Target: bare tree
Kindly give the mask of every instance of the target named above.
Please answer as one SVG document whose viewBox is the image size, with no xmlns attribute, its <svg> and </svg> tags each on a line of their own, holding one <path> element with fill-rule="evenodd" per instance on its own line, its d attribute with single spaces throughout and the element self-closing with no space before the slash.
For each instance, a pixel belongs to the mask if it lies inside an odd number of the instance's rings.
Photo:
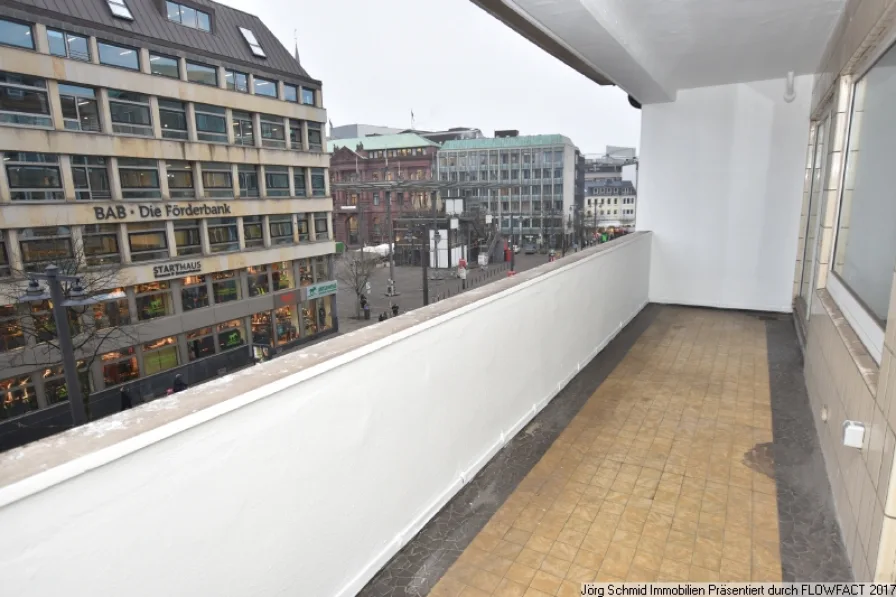
<svg viewBox="0 0 896 597">
<path fill-rule="evenodd" d="M 132 329 L 125 295 L 118 288 L 124 285 L 120 263 L 105 263 L 87 254 L 82 243 L 73 243 L 71 254 L 60 256 L 49 256 L 45 261 L 30 264 L 23 270 L 12 268 L 9 281 L 0 286 L 0 304 L 12 306 L 6 312 L 5 325 L 23 350 L 8 353 L 10 366 L 53 369 L 62 366 L 57 330 L 50 300 L 28 295 L 29 273 L 42 273 L 47 265 L 57 265 L 60 274 L 77 278 L 77 282 L 60 282 L 65 298 L 81 304 L 66 307 L 85 409 L 89 417 L 89 399 L 92 390 L 88 375 L 95 361 L 103 354 L 119 346 L 132 344 L 136 339 Z M 65 400 L 68 395 L 68 387 L 60 386 L 54 400 Z M 46 291 L 45 283 L 38 281 L 41 287 Z"/>
<path fill-rule="evenodd" d="M 361 295 L 365 293 L 369 280 L 381 258 L 378 254 L 362 250 L 343 253 L 336 277 L 354 291 L 356 299 L 356 318 L 361 316 Z"/>
</svg>

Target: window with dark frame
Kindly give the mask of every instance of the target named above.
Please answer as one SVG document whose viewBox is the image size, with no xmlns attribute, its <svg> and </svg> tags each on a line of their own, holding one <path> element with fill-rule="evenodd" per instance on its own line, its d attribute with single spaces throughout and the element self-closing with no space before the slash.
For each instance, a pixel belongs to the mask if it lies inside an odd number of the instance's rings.
<svg viewBox="0 0 896 597">
<path fill-rule="evenodd" d="M 204 192 L 206 197 L 223 198 L 233 198 L 234 194 L 231 165 L 227 163 L 203 162 L 201 165 L 203 186 Z"/>
<path fill-rule="evenodd" d="M 315 90 L 303 87 L 301 89 L 301 103 L 305 105 L 315 105 Z"/>
<path fill-rule="evenodd" d="M 96 156 L 83 156 L 73 155 L 70 159 L 72 167 L 73 179 L 77 200 L 107 200 L 112 198 L 108 167 L 108 158 Z"/>
<path fill-rule="evenodd" d="M 279 148 L 286 148 L 284 123 L 283 118 L 275 116 L 267 115 L 260 115 L 260 125 L 262 141 L 262 145 L 266 147 Z"/>
<path fill-rule="evenodd" d="M 113 133 L 152 137 L 153 133 L 149 97 L 143 94 L 122 90 L 108 89 L 110 117 L 113 124 Z"/>
<path fill-rule="evenodd" d="M 238 145 L 255 146 L 252 115 L 246 112 L 232 111 L 232 124 L 234 131 L 234 143 Z"/>
<path fill-rule="evenodd" d="M 122 262 L 119 247 L 118 224 L 89 224 L 82 227 L 82 240 L 84 257 L 88 266 L 97 266 L 113 264 Z"/>
<path fill-rule="evenodd" d="M 284 97 L 285 101 L 294 102 L 298 103 L 299 99 L 298 88 L 297 86 L 288 84 L 284 84 Z"/>
<path fill-rule="evenodd" d="M 118 169 L 123 199 L 156 199 L 161 198 L 161 193 L 158 162 L 152 159 L 130 158 L 118 158 Z"/>
<path fill-rule="evenodd" d="M 227 143 L 228 139 L 226 117 L 226 110 L 224 107 L 194 103 L 197 134 L 198 140 L 208 142 Z"/>
<path fill-rule="evenodd" d="M 191 82 L 216 87 L 218 86 L 217 75 L 217 68 L 209 65 L 186 61 L 186 72 L 187 80 Z"/>
<path fill-rule="evenodd" d="M 258 170 L 256 166 L 252 165 L 239 165 L 238 172 L 240 192 L 240 197 L 260 197 L 260 192 L 258 174 Z"/>
<path fill-rule="evenodd" d="M 271 215 L 269 218 L 269 227 L 271 239 L 271 245 L 273 246 L 289 244 L 293 244 L 293 219 L 291 215 Z"/>
<path fill-rule="evenodd" d="M 33 32 L 31 25 L 6 19 L 0 19 L 0 45 L 13 46 L 32 50 L 35 49 Z"/>
<path fill-rule="evenodd" d="M 214 303 L 219 304 L 239 300 L 241 297 L 239 272 L 236 270 L 217 272 L 212 274 L 212 280 Z"/>
<path fill-rule="evenodd" d="M 57 201 L 64 200 L 64 193 L 62 179 L 57 155 L 53 154 L 26 152 L 5 152 L 3 156 L 10 192 L 11 201 Z"/>
<path fill-rule="evenodd" d="M 186 108 L 183 102 L 162 98 L 158 98 L 159 114 L 162 136 L 163 138 L 185 140 L 189 139 L 186 115 Z"/>
<path fill-rule="evenodd" d="M 249 93 L 248 80 L 248 75 L 242 72 L 230 70 L 225 70 L 225 82 L 227 89 L 228 89 L 244 93 Z"/>
<path fill-rule="evenodd" d="M 306 242 L 310 241 L 310 233 L 308 215 L 307 213 L 297 214 L 298 238 L 299 242 Z"/>
<path fill-rule="evenodd" d="M 97 132 L 101 130 L 99 107 L 96 91 L 92 88 L 60 82 L 58 85 L 64 125 L 67 130 Z"/>
<path fill-rule="evenodd" d="M 290 131 L 289 129 L 291 149 L 301 151 L 305 150 L 302 138 L 302 125 L 301 121 L 290 119 L 289 124 Z"/>
<path fill-rule="evenodd" d="M 322 143 L 322 139 L 321 124 L 319 123 L 309 121 L 307 124 L 308 130 L 308 135 L 309 151 L 322 151 L 323 146 Z"/>
<path fill-rule="evenodd" d="M 170 160 L 166 162 L 166 170 L 170 196 L 172 199 L 177 198 L 195 198 L 196 194 L 195 190 L 193 164 L 185 161 L 176 161 Z"/>
<path fill-rule="evenodd" d="M 210 300 L 206 276 L 202 275 L 189 276 L 181 280 L 181 298 L 182 308 L 184 312 L 206 307 L 210 305 Z"/>
<path fill-rule="evenodd" d="M 328 214 L 325 212 L 314 212 L 314 223 L 316 239 L 321 240 L 320 236 L 322 233 L 327 240 L 329 238 L 328 225 Z"/>
<path fill-rule="evenodd" d="M 25 271 L 42 271 L 48 263 L 55 262 L 58 266 L 60 261 L 72 260 L 74 256 L 70 226 L 60 226 L 58 227 L 38 227 L 22 229 L 18 231 L 19 244 Z"/>
<path fill-rule="evenodd" d="M 213 327 L 205 327 L 186 332 L 186 336 L 189 358 L 191 362 L 205 357 L 214 355 L 217 350 L 217 345 L 215 341 L 214 331 Z"/>
<path fill-rule="evenodd" d="M 285 166 L 265 166 L 266 197 L 289 197 L 289 169 Z"/>
<path fill-rule="evenodd" d="M 307 197 L 306 178 L 306 167 L 296 166 L 293 170 L 295 195 L 297 197 Z"/>
<path fill-rule="evenodd" d="M 113 44 L 109 42 L 97 40 L 97 45 L 100 63 L 109 66 L 113 66 L 130 70 L 140 71 L 139 51 L 135 48 Z"/>
<path fill-rule="evenodd" d="M 198 29 L 209 33 L 211 29 L 211 17 L 209 13 L 187 5 L 167 0 L 165 4 L 167 19 L 190 28 Z"/>
<path fill-rule="evenodd" d="M 14 73 L 0 72 L 0 123 L 29 126 L 52 127 L 46 81 L 39 78 Z"/>
<path fill-rule="evenodd" d="M 127 223 L 127 229 L 128 239 L 132 262 L 141 262 L 168 258 L 170 254 L 168 246 L 166 222 L 147 222 Z"/>
<path fill-rule="evenodd" d="M 244 243 L 246 248 L 255 248 L 264 247 L 263 223 L 263 216 L 243 216 L 242 221 L 244 236 Z"/>
<path fill-rule="evenodd" d="M 208 229 L 210 252 L 215 253 L 230 252 L 239 250 L 239 244 L 237 222 L 236 218 L 211 218 L 206 221 Z"/>
<path fill-rule="evenodd" d="M 311 168 L 311 176 L 312 196 L 326 196 L 326 169 L 322 168 Z"/>
<path fill-rule="evenodd" d="M 275 81 L 256 76 L 253 80 L 253 88 L 255 95 L 259 95 L 276 98 L 277 96 L 277 82 Z"/>
<path fill-rule="evenodd" d="M 174 222 L 175 243 L 178 256 L 202 254 L 201 233 L 201 221 L 198 219 L 181 219 Z"/>
<path fill-rule="evenodd" d="M 179 68 L 179 60 L 174 57 L 150 52 L 150 68 L 151 74 L 176 79 L 180 79 Z"/>
<path fill-rule="evenodd" d="M 47 31 L 50 54 L 62 57 L 67 57 L 76 60 L 90 62 L 89 40 L 86 36 L 71 33 L 60 30 L 48 28 Z"/>
</svg>

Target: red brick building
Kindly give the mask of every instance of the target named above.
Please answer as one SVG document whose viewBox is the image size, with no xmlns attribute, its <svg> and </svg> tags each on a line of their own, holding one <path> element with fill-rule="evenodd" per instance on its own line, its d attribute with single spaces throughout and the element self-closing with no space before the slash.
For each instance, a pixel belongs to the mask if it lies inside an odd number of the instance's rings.
<svg viewBox="0 0 896 597">
<path fill-rule="evenodd" d="M 332 155 L 330 161 L 331 183 L 400 180 L 432 180 L 439 145 L 413 133 L 328 140 L 328 150 Z M 335 239 L 353 247 L 363 243 L 374 245 L 388 242 L 388 230 L 386 214 L 386 199 L 384 191 L 353 192 L 344 190 L 333 190 Z M 395 192 L 391 198 L 393 219 L 411 210 L 424 210 L 430 207 L 429 198 L 426 192 Z"/>
</svg>

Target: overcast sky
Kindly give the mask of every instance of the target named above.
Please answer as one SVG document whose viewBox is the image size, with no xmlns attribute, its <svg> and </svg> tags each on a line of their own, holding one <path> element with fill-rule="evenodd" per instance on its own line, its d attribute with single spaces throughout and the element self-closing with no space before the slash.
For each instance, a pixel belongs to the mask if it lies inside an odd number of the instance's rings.
<svg viewBox="0 0 896 597">
<path fill-rule="evenodd" d="M 222 0 L 227 4 L 258 15 L 291 51 L 296 30 L 301 62 L 312 77 L 323 81 L 324 103 L 334 126 L 358 123 L 410 128 L 412 109 L 419 129 L 436 130 L 457 126 L 477 127 L 490 137 L 496 129 L 518 129 L 521 134 L 564 134 L 586 153 L 603 153 L 606 145 L 638 146 L 640 133 L 640 112 L 629 107 L 627 96 L 616 87 L 600 87 L 527 41 L 473 4 L 470 0 Z"/>
</svg>

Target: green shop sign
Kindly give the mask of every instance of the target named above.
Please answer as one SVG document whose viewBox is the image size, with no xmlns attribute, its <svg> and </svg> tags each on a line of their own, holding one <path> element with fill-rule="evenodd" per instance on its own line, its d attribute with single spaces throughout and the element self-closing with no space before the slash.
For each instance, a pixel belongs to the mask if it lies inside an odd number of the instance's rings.
<svg viewBox="0 0 896 597">
<path fill-rule="evenodd" d="M 304 287 L 305 293 L 305 300 L 311 300 L 330 295 L 333 295 L 337 293 L 337 281 L 333 280 L 314 284 Z"/>
</svg>

